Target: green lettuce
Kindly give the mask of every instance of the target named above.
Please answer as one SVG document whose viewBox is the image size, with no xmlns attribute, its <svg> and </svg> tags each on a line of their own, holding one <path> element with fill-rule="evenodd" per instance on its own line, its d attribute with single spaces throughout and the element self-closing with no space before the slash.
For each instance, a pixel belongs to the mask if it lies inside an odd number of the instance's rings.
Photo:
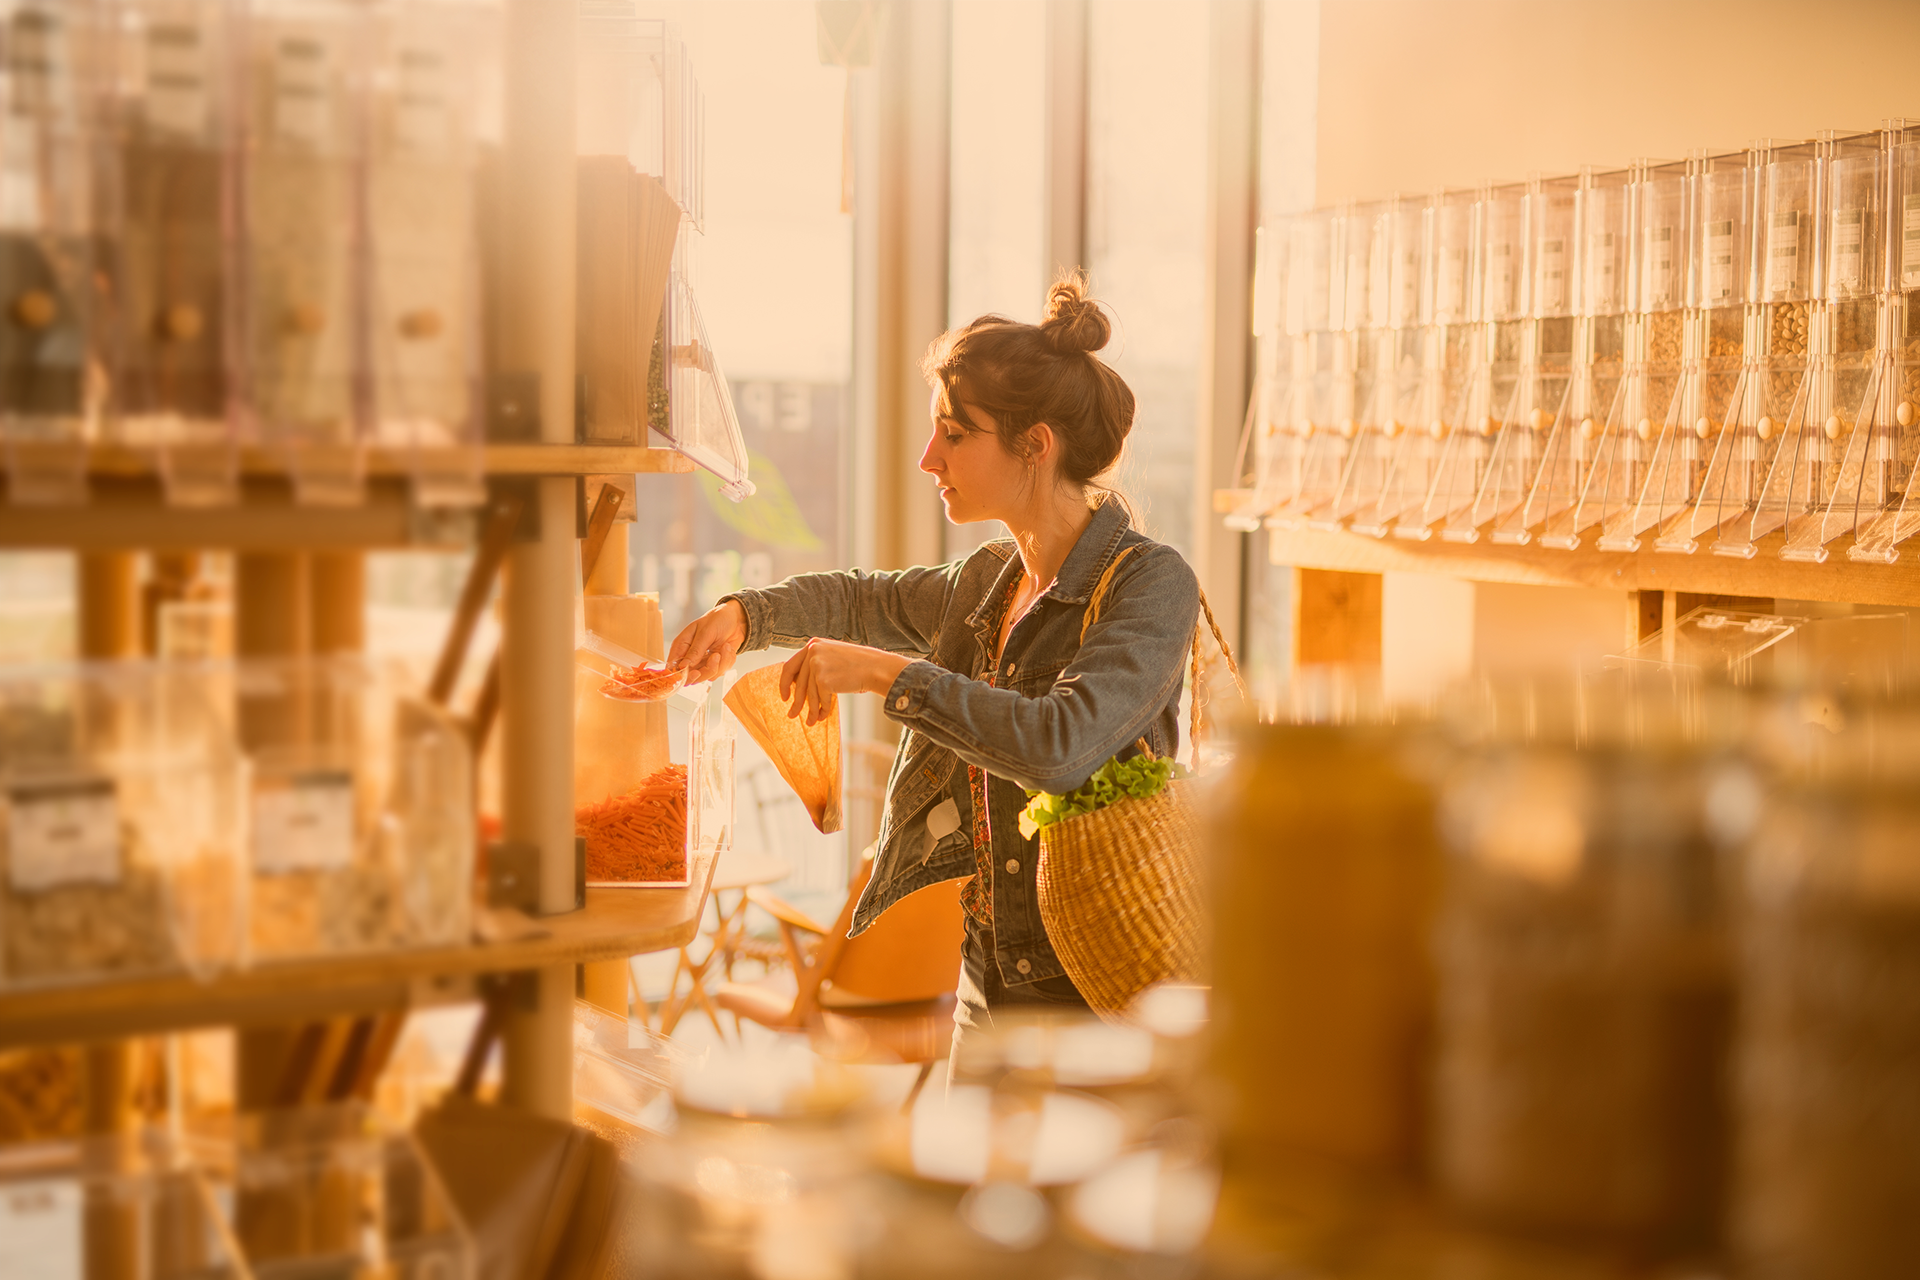
<svg viewBox="0 0 1920 1280">
<path fill-rule="evenodd" d="M 1146 799 L 1160 792 L 1170 780 L 1186 777 L 1189 771 L 1169 758 L 1151 758 L 1143 754 L 1126 760 L 1116 757 L 1101 765 L 1083 785 L 1066 794 L 1054 794 L 1028 790 L 1030 800 L 1020 818 L 1020 829 L 1024 837 L 1033 838 L 1044 827 L 1104 808 L 1123 798 Z"/>
</svg>

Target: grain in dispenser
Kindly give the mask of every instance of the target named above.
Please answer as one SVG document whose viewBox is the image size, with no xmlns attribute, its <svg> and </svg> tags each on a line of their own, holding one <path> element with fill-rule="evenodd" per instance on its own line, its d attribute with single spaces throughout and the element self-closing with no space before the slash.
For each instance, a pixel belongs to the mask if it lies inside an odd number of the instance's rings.
<svg viewBox="0 0 1920 1280">
<path fill-rule="evenodd" d="M 1899 557 L 1898 546 L 1920 528 L 1920 494 L 1914 487 L 1916 457 L 1920 457 L 1920 305 L 1913 296 L 1920 291 L 1920 126 L 1909 120 L 1889 120 L 1883 128 L 1889 197 L 1884 219 L 1883 296 L 1872 378 L 1855 427 L 1872 432 L 1872 446 L 1864 446 L 1857 492 L 1856 542 L 1848 551 L 1849 559 L 1869 563 L 1891 563 Z"/>
<path fill-rule="evenodd" d="M 1499 443 L 1505 440 L 1513 450 L 1530 450 L 1531 442 L 1508 438 L 1505 418 L 1519 370 L 1525 311 L 1524 186 L 1505 185 L 1484 187 L 1474 207 L 1477 264 L 1474 308 L 1479 328 L 1465 405 L 1467 429 L 1451 436 L 1441 458 L 1430 502 L 1430 514 L 1444 521 L 1440 535 L 1447 541 L 1471 542 L 1479 539 L 1483 519 L 1479 500 Z"/>
<path fill-rule="evenodd" d="M 382 11 L 373 21 L 374 72 L 369 102 L 366 167 L 367 358 L 374 440 L 409 457 L 416 500 L 424 505 L 475 505 L 481 501 L 480 286 L 478 155 L 486 130 L 483 105 L 498 99 L 498 33 L 481 10 L 415 2 Z"/>
<path fill-rule="evenodd" d="M 105 383 L 104 349 L 92 282 L 95 271 L 97 222 L 95 150 L 101 123 L 96 104 L 103 98 L 102 37 L 95 8 L 43 0 L 11 0 L 0 7 L 6 77 L 4 112 L 0 112 L 0 176 L 6 195 L 0 202 L 0 362 L 0 439 L 4 439 L 10 498 L 14 503 L 71 503 L 85 500 L 86 447 L 96 433 Z"/>
<path fill-rule="evenodd" d="M 363 500 L 364 460 L 355 395 L 357 328 L 356 251 L 363 104 L 355 76 L 367 53 L 370 20 L 360 7 L 322 4 L 306 0 L 260 0 L 249 13 L 241 83 L 244 96 L 241 217 L 244 256 L 240 348 L 253 434 L 259 443 L 287 451 L 297 500 L 312 504 L 354 504 Z"/>
<path fill-rule="evenodd" d="M 130 446 L 157 450 L 169 502 L 181 505 L 211 505 L 237 499 L 237 460 L 230 408 L 236 391 L 226 355 L 231 315 L 229 248 L 224 213 L 233 194 L 231 44 L 236 27 L 229 6 L 210 0 L 138 0 L 123 7 L 119 35 L 119 127 L 115 145 L 120 201 L 115 266 L 118 364 L 114 385 L 115 436 Z"/>
<path fill-rule="evenodd" d="M 1424 197 L 1402 195 L 1385 202 L 1377 235 L 1384 240 L 1383 260 L 1375 266 L 1385 279 L 1375 282 L 1376 310 L 1384 303 L 1384 331 L 1376 339 L 1373 416 L 1386 458 L 1377 492 L 1355 494 L 1362 504 L 1353 513 L 1352 531 L 1383 538 L 1397 519 L 1424 502 L 1435 441 L 1420 425 L 1419 400 L 1423 354 L 1428 335 L 1422 307 L 1428 260 L 1428 203 Z"/>
<path fill-rule="evenodd" d="M 1522 520 L 1525 528 L 1539 528 L 1537 539 L 1541 545 L 1572 551 L 1598 517 L 1580 501 L 1622 375 L 1625 349 L 1632 218 L 1630 170 L 1599 170 L 1588 166 L 1578 176 L 1574 204 L 1577 251 L 1577 307 L 1573 320 L 1569 377 L 1564 407 L 1550 427 Z"/>
</svg>

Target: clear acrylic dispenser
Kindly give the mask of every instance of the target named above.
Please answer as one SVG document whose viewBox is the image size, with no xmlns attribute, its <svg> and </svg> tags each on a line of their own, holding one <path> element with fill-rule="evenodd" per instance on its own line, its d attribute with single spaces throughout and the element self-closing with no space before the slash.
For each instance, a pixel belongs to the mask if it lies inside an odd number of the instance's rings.
<svg viewBox="0 0 1920 1280">
<path fill-rule="evenodd" d="M 238 474 L 228 350 L 233 298 L 226 216 L 233 194 L 230 44 L 235 28 L 229 6 L 217 0 L 133 0 L 122 8 L 118 42 L 118 134 L 113 151 L 118 167 L 118 252 L 112 278 L 117 284 L 118 360 L 114 384 L 114 434 L 124 445 L 157 452 L 167 499 L 176 506 L 220 505 L 236 501 Z"/>
<path fill-rule="evenodd" d="M 1429 504 L 1451 449 L 1449 442 L 1454 427 L 1464 419 L 1465 402 L 1480 336 L 1474 321 L 1475 283 L 1475 209 L 1478 193 L 1470 189 L 1442 189 L 1433 193 L 1425 214 L 1426 265 L 1423 284 L 1421 365 L 1415 398 L 1415 425 L 1429 440 L 1417 456 L 1410 447 L 1404 457 L 1424 463 L 1419 469 L 1403 465 L 1393 482 L 1398 493 L 1410 493 L 1415 479 L 1424 479 L 1418 490 L 1418 501 L 1404 509 L 1391 526 L 1394 537 L 1424 541 L 1432 536 L 1434 519 Z"/>
<path fill-rule="evenodd" d="M 1496 543 L 1523 545 L 1532 539 L 1529 500 L 1567 396 L 1575 332 L 1577 252 L 1576 217 L 1579 177 L 1530 179 L 1522 205 L 1524 323 L 1520 331 L 1519 371 L 1474 512 L 1475 527 L 1491 523 L 1490 539 Z"/>
<path fill-rule="evenodd" d="M 1748 367 L 1732 427 L 1754 441 L 1752 466 L 1744 469 L 1751 487 L 1742 492 L 1733 474 L 1719 493 L 1721 528 L 1712 552 L 1743 559 L 1756 555 L 1758 539 L 1786 524 L 1789 511 L 1806 512 L 1814 503 L 1809 463 L 1817 463 L 1823 451 L 1816 442 L 1804 440 L 1816 356 L 1824 349 L 1825 307 L 1820 298 L 1818 261 L 1825 237 L 1820 225 L 1819 144 L 1759 142 L 1752 163 L 1759 171 L 1754 239 L 1755 277 L 1762 314 L 1750 335 Z"/>
<path fill-rule="evenodd" d="M 87 447 L 96 432 L 104 385 L 99 315 L 91 282 L 97 268 L 94 148 L 99 121 L 96 105 L 104 96 L 102 52 L 104 46 L 94 7 L 44 0 L 9 0 L 0 6 L 7 103 L 0 121 L 0 305 L 6 313 L 0 328 L 0 433 L 4 436 L 10 500 L 18 505 L 84 502 Z"/>
<path fill-rule="evenodd" d="M 1344 304 L 1343 216 L 1340 210 L 1322 209 L 1303 214 L 1293 220 L 1288 281 L 1287 330 L 1293 346 L 1293 376 L 1289 384 L 1288 421 L 1301 446 L 1299 485 L 1292 499 L 1268 517 L 1269 528 L 1301 528 L 1311 514 L 1334 499 L 1344 467 L 1348 442 L 1335 428 L 1333 414 L 1336 383 L 1348 344 L 1338 328 Z"/>
<path fill-rule="evenodd" d="M 1687 295 L 1680 378 L 1651 461 L 1632 526 L 1636 532 L 1657 530 L 1653 546 L 1660 551 L 1691 555 L 1698 547 L 1704 493 L 1712 465 L 1725 459 L 1720 437 L 1742 368 L 1750 292 L 1752 173 L 1744 153 L 1721 156 L 1700 152 L 1692 158 Z"/>
<path fill-rule="evenodd" d="M 297 501 L 318 505 L 351 505 L 364 499 L 364 459 L 355 392 L 356 346 L 360 339 L 356 277 L 358 205 L 362 128 L 357 73 L 364 64 L 370 23 L 363 8 L 306 0 L 258 0 L 246 20 L 244 185 L 240 204 L 244 243 L 241 346 L 253 432 L 261 444 L 288 454 Z"/>
<path fill-rule="evenodd" d="M 1595 545 L 1607 551 L 1637 551 L 1641 545 L 1638 500 L 1678 384 L 1686 319 L 1687 246 L 1691 189 L 1689 162 L 1661 163 L 1643 161 L 1636 165 L 1631 186 L 1633 263 L 1627 354 L 1622 377 L 1581 502 L 1602 529 Z"/>
<path fill-rule="evenodd" d="M 1598 170 L 1588 167 L 1580 173 L 1575 194 L 1578 300 L 1571 338 L 1570 369 L 1564 406 L 1550 426 L 1522 519 L 1523 528 L 1541 530 L 1536 536 L 1540 545 L 1568 550 L 1578 548 L 1583 534 L 1599 517 L 1581 506 L 1581 497 L 1623 375 L 1632 253 L 1631 170 Z"/>
<path fill-rule="evenodd" d="M 1264 515 L 1292 498 L 1298 485 L 1299 439 L 1286 429 L 1284 407 L 1290 375 L 1290 351 L 1284 324 L 1288 223 L 1279 220 L 1256 229 L 1251 331 L 1254 342 L 1253 386 L 1250 392 L 1236 483 L 1250 465 L 1253 486 L 1246 500 L 1226 517 L 1227 527 L 1244 532 L 1256 532 Z"/>
<path fill-rule="evenodd" d="M 1390 460 L 1390 445 L 1382 432 L 1383 412 L 1391 417 L 1391 378 L 1387 378 L 1388 402 L 1381 405 L 1382 371 L 1392 369 L 1391 332 L 1388 327 L 1391 237 L 1385 202 L 1349 205 L 1343 213 L 1342 354 L 1345 365 L 1335 377 L 1334 427 L 1347 443 L 1347 457 L 1334 498 L 1309 517 L 1309 527 L 1337 531 L 1358 509 L 1376 504 Z"/>
<path fill-rule="evenodd" d="M 1376 316 L 1384 304 L 1384 331 L 1378 335 L 1374 364 L 1372 416 L 1386 460 L 1376 493 L 1359 492 L 1350 528 L 1355 532 L 1384 538 L 1396 519 L 1424 503 L 1434 440 L 1422 427 L 1419 406 L 1423 352 L 1429 328 L 1423 321 L 1423 296 L 1427 273 L 1428 203 L 1423 197 L 1396 196 L 1385 204 L 1376 236 L 1384 241 L 1384 259 L 1376 263 L 1374 285 Z"/>
<path fill-rule="evenodd" d="M 374 22 L 375 71 L 369 102 L 366 180 L 367 342 L 373 440 L 408 457 L 415 501 L 422 506 L 471 506 L 483 500 L 478 156 L 485 127 L 481 106 L 498 98 L 498 31 L 479 8 L 413 2 L 378 12 Z"/>
<path fill-rule="evenodd" d="M 1810 504 L 1802 509 L 1793 497 L 1803 491 L 1797 478 L 1786 483 L 1785 542 L 1780 555 L 1785 559 L 1816 563 L 1826 561 L 1828 544 L 1842 535 L 1854 533 L 1869 455 L 1879 452 L 1872 422 L 1858 422 L 1859 409 L 1869 407 L 1883 307 L 1885 156 L 1880 133 L 1845 136 L 1825 132 L 1818 138 L 1822 234 L 1819 292 L 1824 305 L 1823 353 L 1817 353 L 1810 368 L 1807 407 L 1798 458 L 1806 468 L 1805 492 Z M 1874 496 L 1867 517 L 1874 515 L 1885 499 Z M 1881 467 L 1872 468 L 1881 487 L 1886 483 Z"/>
<path fill-rule="evenodd" d="M 1888 198 L 1884 216 L 1884 290 L 1872 378 L 1854 426 L 1871 432 L 1871 445 L 1864 448 L 1858 484 L 1857 542 L 1847 550 L 1849 559 L 1867 563 L 1891 563 L 1899 557 L 1899 545 L 1920 528 L 1920 490 L 1915 489 L 1916 458 L 1920 456 L 1920 302 L 1914 295 L 1920 292 L 1920 127 L 1907 120 L 1891 120 L 1884 129 Z"/>
<path fill-rule="evenodd" d="M 1479 537 L 1474 507 L 1518 370 L 1518 348 L 1522 317 L 1522 263 L 1524 252 L 1521 234 L 1523 187 L 1486 185 L 1480 189 L 1472 205 L 1470 219 L 1472 242 L 1468 309 L 1471 320 L 1464 375 L 1454 401 L 1457 407 L 1439 456 L 1424 515 L 1430 524 L 1439 522 L 1443 539 L 1470 543 Z"/>
<path fill-rule="evenodd" d="M 688 278 L 687 252 L 683 245 L 670 280 L 670 307 L 667 332 L 669 409 L 664 426 L 656 416 L 652 424 L 674 449 L 717 478 L 721 493 L 736 502 L 752 495 L 756 488 L 748 477 L 749 461 L 728 382 L 717 353 L 706 332 L 696 296 Z"/>
</svg>

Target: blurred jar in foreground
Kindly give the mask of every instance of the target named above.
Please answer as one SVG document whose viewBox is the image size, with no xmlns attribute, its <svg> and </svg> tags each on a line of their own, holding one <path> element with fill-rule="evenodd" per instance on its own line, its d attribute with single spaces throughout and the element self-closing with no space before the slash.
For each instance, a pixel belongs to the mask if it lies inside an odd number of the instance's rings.
<svg viewBox="0 0 1920 1280">
<path fill-rule="evenodd" d="M 1738 1145 L 1733 1233 L 1742 1273 L 1760 1280 L 1857 1280 L 1906 1274 L 1920 1255 L 1920 791 L 1920 705 L 1865 709 L 1821 702 L 1798 713 L 1819 717 L 1804 765 L 1774 796 L 1746 862 L 1737 1075 Z"/>
<path fill-rule="evenodd" d="M 811 1053 L 799 1038 L 785 1039 L 767 1051 L 715 1050 L 703 1060 L 689 1060 L 676 1085 L 673 1132 L 636 1148 L 629 1159 L 638 1183 L 636 1206 L 618 1245 L 617 1275 L 660 1279 L 829 1280 L 852 1276 L 859 1206 L 854 1184 L 859 1171 L 867 1090 L 861 1077 Z"/>
<path fill-rule="evenodd" d="M 1629 1246 L 1697 1245 L 1711 1241 L 1722 1199 L 1726 1107 L 1723 1086 L 1731 1009 L 1723 878 L 1713 832 L 1735 838 L 1750 826 L 1758 794 L 1750 776 L 1711 744 L 1735 719 L 1693 686 L 1612 671 L 1593 683 L 1493 688 L 1462 726 L 1477 743 L 1446 785 L 1442 825 L 1451 851 L 1434 945 L 1439 990 L 1433 1165 L 1444 1197 L 1468 1213 L 1497 1223 Z"/>
</svg>

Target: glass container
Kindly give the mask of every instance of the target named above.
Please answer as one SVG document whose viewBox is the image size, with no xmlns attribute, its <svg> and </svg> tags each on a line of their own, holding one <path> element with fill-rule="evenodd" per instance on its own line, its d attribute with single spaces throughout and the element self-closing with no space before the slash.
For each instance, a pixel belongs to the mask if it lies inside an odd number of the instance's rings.
<svg viewBox="0 0 1920 1280">
<path fill-rule="evenodd" d="M 225 214 L 233 197 L 233 116 L 229 70 L 235 26 L 228 6 L 212 0 L 134 0 L 120 8 L 118 130 L 115 149 L 119 198 L 115 268 L 118 357 L 113 390 L 114 435 L 131 447 L 157 450 L 168 500 L 177 505 L 216 505 L 237 499 L 237 456 L 233 431 L 235 394 L 226 346 L 232 335 L 233 286 Z"/>
<path fill-rule="evenodd" d="M 183 971 L 205 978 L 243 958 L 243 856 L 245 765 L 214 705 L 206 671 L 149 664 L 92 664 L 57 668 L 16 668 L 0 681 L 0 791 L 4 791 L 4 878 L 0 881 L 0 974 L 12 985 L 115 979 Z"/>
<path fill-rule="evenodd" d="M 1357 511 L 1377 504 L 1391 458 L 1391 444 L 1382 427 L 1393 417 L 1394 342 L 1391 327 L 1394 237 L 1390 202 L 1349 205 L 1343 217 L 1344 301 L 1342 316 L 1344 369 L 1337 373 L 1333 419 L 1337 431 L 1348 441 L 1347 457 L 1334 497 L 1308 519 L 1310 527 L 1338 531 Z"/>
<path fill-rule="evenodd" d="M 1441 461 L 1448 456 L 1446 442 L 1463 415 L 1472 355 L 1477 338 L 1474 322 L 1475 223 L 1474 210 L 1479 193 L 1471 189 L 1440 189 L 1430 197 L 1424 215 L 1425 261 L 1422 284 L 1420 358 L 1413 427 L 1425 433 L 1430 442 L 1419 455 L 1425 466 L 1403 468 L 1397 481 L 1403 495 L 1418 495 L 1418 503 L 1405 508 L 1390 526 L 1394 537 L 1425 541 L 1432 536 L 1434 520 L 1428 499 L 1438 481 Z"/>
<path fill-rule="evenodd" d="M 1434 444 L 1431 434 L 1419 429 L 1418 403 L 1425 327 L 1422 311 L 1422 286 L 1427 270 L 1427 202 L 1424 197 L 1402 195 L 1386 202 L 1376 236 L 1384 241 L 1374 280 L 1375 314 L 1385 315 L 1385 332 L 1377 338 L 1373 387 L 1376 404 L 1373 414 L 1387 456 L 1377 494 L 1354 493 L 1360 503 L 1349 526 L 1356 532 L 1383 538 L 1399 518 L 1425 501 Z"/>
<path fill-rule="evenodd" d="M 1289 388 L 1291 347 L 1285 329 L 1287 266 L 1290 232 L 1288 222 L 1281 220 L 1256 228 L 1252 329 L 1254 348 L 1253 386 L 1250 393 L 1236 484 L 1250 471 L 1253 486 L 1246 500 L 1226 517 L 1227 526 L 1247 533 L 1258 529 L 1263 516 L 1294 498 L 1298 486 L 1299 440 L 1287 428 L 1285 408 Z"/>
<path fill-rule="evenodd" d="M 109 92 L 111 76 L 96 7 L 39 0 L 8 0 L 0 9 L 6 79 L 4 111 L 0 118 L 0 304 L 7 314 L 0 335 L 0 441 L 4 443 L 11 501 L 18 504 L 78 503 L 85 500 L 86 449 L 99 430 L 107 355 L 93 280 L 104 265 L 100 260 L 96 149 L 102 129 L 100 105 Z"/>
<path fill-rule="evenodd" d="M 1292 499 L 1268 517 L 1269 528 L 1297 528 L 1336 496 L 1349 445 L 1334 423 L 1336 384 L 1349 371 L 1350 336 L 1340 330 L 1345 301 L 1344 210 L 1320 209 L 1296 216 L 1291 225 L 1290 270 L 1288 276 L 1287 330 L 1292 348 L 1287 420 L 1300 443 L 1300 483 Z"/>
<path fill-rule="evenodd" d="M 397 670 L 353 657 L 307 660 L 241 662 L 234 674 L 238 737 L 252 760 L 250 934 L 253 959 L 263 961 L 418 946 L 460 946 L 470 941 L 474 831 L 470 753 L 466 735 L 445 711 L 412 694 Z"/>
<path fill-rule="evenodd" d="M 1544 546 L 1572 550 L 1598 517 L 1580 502 L 1622 374 L 1625 350 L 1632 219 L 1631 170 L 1597 170 L 1590 167 L 1580 172 L 1574 195 L 1575 238 L 1578 256 L 1568 384 L 1563 408 L 1551 423 L 1521 521 L 1526 528 L 1539 528 L 1538 541 Z"/>
<path fill-rule="evenodd" d="M 1632 206 L 1632 265 L 1625 367 L 1581 502 L 1602 527 L 1595 544 L 1602 550 L 1635 551 L 1641 546 L 1640 499 L 1679 382 L 1685 335 L 1692 196 L 1692 163 L 1642 161 L 1635 166 L 1629 196 Z"/>
<path fill-rule="evenodd" d="M 1524 185 L 1488 186 L 1481 189 L 1472 207 L 1473 262 L 1469 306 L 1472 323 L 1461 394 L 1461 412 L 1442 446 L 1425 513 L 1428 521 L 1440 523 L 1443 540 L 1473 542 L 1480 537 L 1476 506 L 1517 376 L 1525 307 Z"/>
<path fill-rule="evenodd" d="M 667 335 L 669 411 L 664 426 L 657 417 L 651 420 L 657 432 L 666 438 L 672 447 L 718 480 L 720 493 L 736 503 L 753 494 L 756 488 L 748 477 L 749 460 L 726 376 L 709 338 L 689 275 L 689 255 L 683 244 L 670 279 Z"/>
<path fill-rule="evenodd" d="M 1920 126 L 1906 119 L 1888 120 L 1883 129 L 1888 196 L 1883 219 L 1883 293 L 1872 377 L 1856 421 L 1856 436 L 1862 428 L 1871 433 L 1860 447 L 1860 467 L 1856 482 L 1856 543 L 1847 550 L 1850 560 L 1868 563 L 1891 563 L 1899 557 L 1899 545 L 1920 528 L 1920 495 L 1915 492 L 1916 457 L 1920 457 L 1920 307 L 1913 299 L 1920 286 Z"/>
</svg>

